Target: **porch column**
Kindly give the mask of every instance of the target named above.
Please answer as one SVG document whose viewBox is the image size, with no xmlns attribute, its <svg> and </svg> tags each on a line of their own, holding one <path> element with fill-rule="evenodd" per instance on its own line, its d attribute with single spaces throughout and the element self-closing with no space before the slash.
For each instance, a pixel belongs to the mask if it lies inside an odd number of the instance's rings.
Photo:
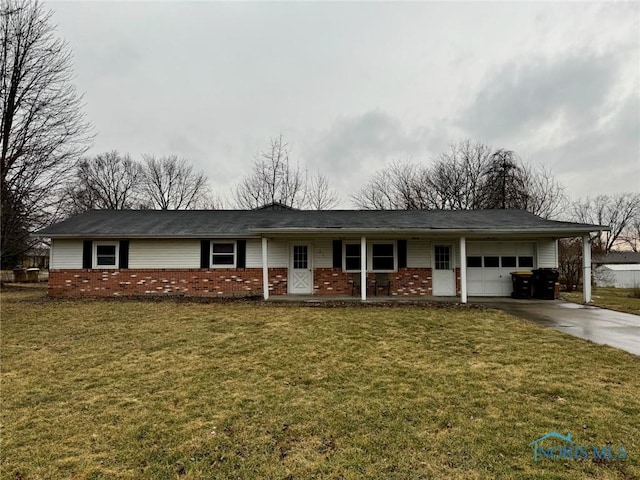
<svg viewBox="0 0 640 480">
<path fill-rule="evenodd" d="M 361 240 L 361 299 L 366 301 L 367 285 L 367 266 L 366 237 L 362 235 Z"/>
<path fill-rule="evenodd" d="M 268 259 L 268 242 L 266 237 L 262 237 L 262 256 L 263 278 L 263 294 L 264 300 L 268 300 L 269 296 Z"/>
<path fill-rule="evenodd" d="M 590 237 L 588 234 L 583 237 L 582 241 L 583 245 L 583 299 L 585 303 L 590 303 L 592 299 L 591 298 L 591 244 Z"/>
<path fill-rule="evenodd" d="M 461 236 L 460 241 L 460 260 L 461 298 L 461 303 L 467 303 L 467 283 L 466 260 L 466 238 Z"/>
</svg>

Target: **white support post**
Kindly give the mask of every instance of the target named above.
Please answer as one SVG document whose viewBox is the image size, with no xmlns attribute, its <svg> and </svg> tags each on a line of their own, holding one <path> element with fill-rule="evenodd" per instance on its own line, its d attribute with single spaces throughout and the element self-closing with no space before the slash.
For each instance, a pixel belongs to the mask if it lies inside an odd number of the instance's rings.
<svg viewBox="0 0 640 480">
<path fill-rule="evenodd" d="M 269 300 L 269 291 L 268 260 L 268 242 L 266 237 L 262 237 L 262 256 L 263 278 L 263 294 L 264 300 Z"/>
<path fill-rule="evenodd" d="M 362 235 L 361 240 L 361 298 L 363 301 L 366 300 L 367 288 L 367 258 L 366 237 Z"/>
<path fill-rule="evenodd" d="M 466 238 L 461 236 L 460 241 L 460 268 L 461 290 L 461 303 L 467 303 L 467 281 L 466 258 Z"/>
<path fill-rule="evenodd" d="M 591 244 L 590 237 L 587 233 L 583 238 L 583 299 L 585 303 L 590 303 L 592 299 L 591 298 Z"/>
</svg>

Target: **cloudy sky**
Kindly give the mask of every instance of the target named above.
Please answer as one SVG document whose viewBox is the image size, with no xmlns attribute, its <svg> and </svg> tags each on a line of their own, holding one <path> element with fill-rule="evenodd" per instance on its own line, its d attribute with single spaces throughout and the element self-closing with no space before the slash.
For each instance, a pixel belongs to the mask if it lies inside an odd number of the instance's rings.
<svg viewBox="0 0 640 480">
<path fill-rule="evenodd" d="M 85 94 L 86 112 L 97 134 L 91 154 L 116 149 L 138 157 L 145 153 L 183 156 L 207 174 L 215 191 L 229 197 L 235 183 L 250 170 L 255 154 L 268 145 L 270 138 L 282 134 L 290 145 L 291 159 L 310 171 L 323 171 L 343 196 L 342 207 L 350 207 L 349 194 L 357 190 L 371 173 L 393 159 L 429 162 L 452 143 L 466 138 L 515 151 L 525 160 L 549 167 L 573 199 L 603 193 L 640 192 L 640 3 L 395 3 L 225 3 L 203 2 L 86 3 L 50 2 L 59 31 L 73 49 L 77 88 Z"/>
</svg>

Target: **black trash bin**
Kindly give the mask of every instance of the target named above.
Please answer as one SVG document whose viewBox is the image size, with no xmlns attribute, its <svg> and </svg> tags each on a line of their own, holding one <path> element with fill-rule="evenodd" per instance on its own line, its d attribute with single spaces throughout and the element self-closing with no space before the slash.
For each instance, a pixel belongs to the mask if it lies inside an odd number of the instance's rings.
<svg viewBox="0 0 640 480">
<path fill-rule="evenodd" d="M 521 299 L 528 299 L 532 298 L 532 272 L 511 272 L 513 288 L 512 295 L 511 293 L 512 298 Z"/>
<path fill-rule="evenodd" d="M 27 280 L 27 270 L 19 266 L 15 268 L 14 268 L 13 272 L 14 276 L 14 282 L 19 283 L 28 281 Z"/>
<path fill-rule="evenodd" d="M 533 287 L 533 297 L 539 299 L 555 300 L 556 285 L 559 279 L 559 274 L 558 270 L 550 268 L 533 270 L 533 275 L 532 279 Z"/>
</svg>

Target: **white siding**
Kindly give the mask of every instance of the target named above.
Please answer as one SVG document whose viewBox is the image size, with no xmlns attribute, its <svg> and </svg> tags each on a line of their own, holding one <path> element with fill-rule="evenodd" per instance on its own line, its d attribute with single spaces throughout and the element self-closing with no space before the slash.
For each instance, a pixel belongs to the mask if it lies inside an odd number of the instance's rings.
<svg viewBox="0 0 640 480">
<path fill-rule="evenodd" d="M 615 265 L 602 265 L 594 269 L 594 281 L 597 286 L 612 286 L 618 288 L 637 288 L 640 284 L 640 265 L 627 264 Z"/>
<path fill-rule="evenodd" d="M 173 240 L 165 239 L 151 240 L 131 239 L 129 247 L 129 268 L 200 268 L 200 240 Z"/>
<path fill-rule="evenodd" d="M 51 247 L 50 266 L 51 269 L 82 269 L 83 245 L 83 241 L 81 240 L 53 239 Z"/>
<path fill-rule="evenodd" d="M 407 268 L 427 268 L 431 267 L 431 242 L 424 240 L 407 240 Z"/>
<path fill-rule="evenodd" d="M 262 268 L 262 250 L 261 239 L 248 239 L 246 242 L 246 268 Z"/>
<path fill-rule="evenodd" d="M 539 240 L 537 246 L 537 264 L 538 268 L 557 268 L 557 241 L 552 239 Z"/>
<path fill-rule="evenodd" d="M 313 244 L 314 256 L 313 262 L 314 268 L 332 268 L 333 264 L 333 244 L 331 239 L 319 239 L 315 240 Z"/>
<path fill-rule="evenodd" d="M 288 242 L 279 240 L 270 240 L 268 244 L 268 266 L 272 268 L 287 268 L 289 264 L 289 249 Z"/>
<path fill-rule="evenodd" d="M 289 257 L 289 250 L 287 241 L 268 239 L 268 263 L 270 268 L 284 268 L 288 267 Z M 246 245 L 246 268 L 262 268 L 262 239 L 248 239 Z"/>
</svg>

